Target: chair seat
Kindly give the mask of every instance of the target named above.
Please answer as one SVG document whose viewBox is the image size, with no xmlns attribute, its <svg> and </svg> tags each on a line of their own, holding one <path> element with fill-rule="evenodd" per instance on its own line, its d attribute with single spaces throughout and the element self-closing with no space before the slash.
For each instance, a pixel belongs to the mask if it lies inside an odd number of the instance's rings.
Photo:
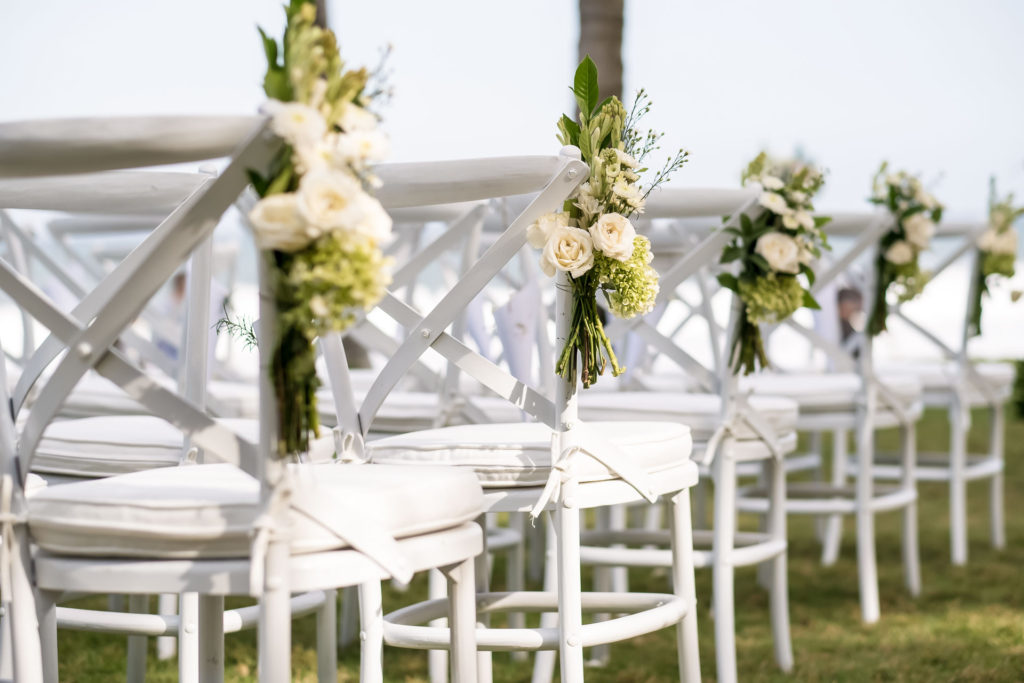
<svg viewBox="0 0 1024 683">
<path fill-rule="evenodd" d="M 180 430 L 163 419 L 148 415 L 112 415 L 65 420 L 52 423 L 47 429 L 37 448 L 32 464 L 33 472 L 79 478 L 99 478 L 180 465 L 184 438 Z M 248 441 L 256 443 L 259 435 L 258 422 L 250 419 L 232 418 L 217 420 Z M 333 437 L 322 433 L 321 438 L 312 442 L 310 457 L 314 462 L 332 459 L 334 451 Z"/>
<path fill-rule="evenodd" d="M 466 424 L 471 421 L 456 408 L 445 411 L 441 407 L 439 394 L 435 392 L 396 391 L 391 393 L 376 414 L 370 426 L 370 432 L 385 434 L 400 434 L 434 428 L 442 418 L 450 425 Z M 472 404 L 484 412 L 491 422 L 514 422 L 522 420 L 524 412 L 498 396 L 472 396 Z M 323 423 L 332 425 L 336 423 L 333 400 L 329 389 L 320 389 L 317 394 Z"/>
<path fill-rule="evenodd" d="M 677 422 L 686 425 L 690 428 L 694 442 L 703 442 L 708 440 L 721 423 L 721 398 L 716 394 L 641 392 L 625 391 L 596 393 L 584 392 L 579 396 L 579 411 L 582 419 L 595 422 L 613 419 Z M 779 435 L 795 431 L 799 409 L 798 404 L 791 399 L 768 396 L 755 396 L 750 399 L 750 405 L 766 423 Z M 758 439 L 757 435 L 746 423 L 740 421 L 733 435 L 737 440 Z"/>
<path fill-rule="evenodd" d="M 819 413 L 852 412 L 856 410 L 861 386 L 861 377 L 854 373 L 763 373 L 742 378 L 740 382 L 741 389 L 750 390 L 758 394 L 789 397 L 797 402 L 801 413 Z M 900 402 L 900 407 L 909 408 L 920 401 L 922 389 L 918 379 L 908 374 L 889 374 L 878 379 Z"/>
<path fill-rule="evenodd" d="M 955 362 L 938 360 L 931 362 L 916 362 L 902 363 L 881 367 L 880 372 L 891 370 L 911 374 L 917 377 L 922 385 L 926 402 L 932 404 L 947 404 L 950 393 L 957 388 L 966 390 L 966 399 L 972 404 L 982 404 L 987 401 L 986 396 L 969 380 L 962 377 Z M 993 395 L 1000 400 L 1008 400 L 1012 394 L 1017 370 L 1012 363 L 978 362 L 972 365 Z"/>
<path fill-rule="evenodd" d="M 370 457 L 374 463 L 400 465 L 452 466 L 468 469 L 475 473 L 485 488 L 541 486 L 547 481 L 552 466 L 551 429 L 540 423 L 500 423 L 467 425 L 428 430 L 384 438 L 369 444 Z M 673 422 L 607 422 L 586 424 L 598 441 L 608 441 L 628 453 L 631 467 L 650 473 L 671 469 L 689 461 L 692 445 L 689 427 Z M 593 458 L 583 456 L 576 459 L 577 474 L 581 482 L 610 480 L 618 476 Z"/>
<path fill-rule="evenodd" d="M 40 548 L 56 554 L 111 557 L 183 558 L 228 558 L 249 556 L 254 522 L 261 511 L 259 482 L 232 465 L 216 464 L 160 469 L 52 487 L 39 491 L 28 500 L 28 523 L 33 538 Z M 395 538 L 404 538 L 458 526 L 480 515 L 482 500 L 481 487 L 470 473 L 449 468 L 427 470 L 366 465 L 293 465 L 294 500 L 323 502 L 323 507 L 336 513 L 338 521 L 367 520 Z M 345 548 L 349 545 L 305 515 L 293 511 L 290 517 L 292 552 L 298 554 Z"/>
</svg>

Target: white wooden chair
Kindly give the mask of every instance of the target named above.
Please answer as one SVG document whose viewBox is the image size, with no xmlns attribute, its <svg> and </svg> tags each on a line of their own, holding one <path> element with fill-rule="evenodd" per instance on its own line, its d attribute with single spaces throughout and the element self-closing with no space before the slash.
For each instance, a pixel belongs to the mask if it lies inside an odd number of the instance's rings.
<svg viewBox="0 0 1024 683">
<path fill-rule="evenodd" d="M 487 574 L 478 570 L 478 607 L 482 626 L 476 630 L 481 680 L 490 680 L 490 650 L 559 650 L 563 681 L 583 680 L 583 647 L 627 638 L 678 624 L 681 676 L 686 681 L 699 680 L 688 489 L 697 481 L 696 466 L 688 459 L 691 444 L 688 429 L 678 424 L 622 422 L 591 425 L 577 421 L 575 385 L 561 380 L 554 400 L 510 376 L 444 331 L 450 323 L 525 245 L 526 227 L 544 213 L 556 210 L 588 175 L 574 148 L 566 148 L 562 157 L 473 161 L 450 167 L 476 195 L 422 197 L 423 202 L 538 193 L 493 244 L 429 313 L 422 314 L 391 295 L 379 307 L 413 332 L 387 364 L 357 410 L 354 405 L 338 418 L 355 458 L 421 469 L 450 464 L 475 473 L 486 489 L 485 506 L 489 512 L 554 512 L 550 532 L 558 550 L 548 562 L 557 566 L 557 584 L 550 592 L 489 593 L 482 580 Z M 655 499 L 663 495 L 673 500 L 674 594 L 582 593 L 579 548 L 581 511 L 639 499 Z M 375 413 L 398 378 L 426 349 L 434 349 L 462 371 L 539 420 L 535 423 L 477 424 L 428 430 L 366 442 Z M 433 600 L 396 611 L 385 618 L 384 639 L 392 645 L 425 649 L 446 648 L 448 629 L 421 625 L 444 616 L 446 600 Z M 558 627 L 491 629 L 485 625 L 491 611 L 558 611 Z M 567 282 L 556 282 L 556 326 L 563 340 L 570 312 Z M 634 612 L 627 617 L 583 625 L 582 612 Z M 335 343 L 332 387 L 344 386 L 345 365 L 339 344 Z M 441 165 L 434 175 L 447 178 Z"/>
<path fill-rule="evenodd" d="M 988 226 L 984 224 L 944 221 L 938 228 L 935 239 L 940 242 L 954 242 L 952 250 L 930 269 L 932 281 L 945 273 L 955 275 L 951 266 L 968 261 L 965 274 L 969 279 L 963 324 L 956 332 L 957 342 L 955 346 L 944 340 L 934 325 L 914 320 L 899 303 L 890 306 L 890 314 L 942 355 L 940 360 L 902 363 L 880 368 L 912 373 L 922 382 L 924 406 L 943 409 L 948 417 L 950 446 L 948 452 L 919 453 L 915 474 L 918 481 L 940 481 L 949 483 L 951 560 L 954 565 L 965 565 L 968 555 L 967 532 L 967 482 L 989 480 L 990 537 L 992 546 L 1000 550 L 1006 546 L 1003 486 L 1004 458 L 1005 405 L 1012 395 L 1015 372 L 1013 364 L 972 361 L 969 356 L 970 322 L 974 317 L 980 265 L 976 241 Z M 988 452 L 969 454 L 967 439 L 971 424 L 971 409 L 981 408 L 989 413 Z M 898 467 L 889 454 L 879 454 L 874 468 L 877 478 L 889 480 L 899 477 Z M 922 297 L 930 297 L 927 289 Z"/>
<path fill-rule="evenodd" d="M 24 424 L 17 432 L 9 415 L 3 415 L 4 530 L 3 586 L 12 621 L 15 681 L 57 680 L 56 602 L 63 593 L 200 593 L 200 679 L 214 681 L 223 678 L 223 596 L 231 593 L 260 597 L 260 680 L 290 681 L 291 593 L 339 587 L 444 566 L 453 584 L 453 630 L 456 680 L 474 681 L 472 560 L 482 546 L 480 529 L 470 521 L 480 510 L 479 487 L 474 478 L 454 471 L 410 474 L 393 468 L 290 465 L 271 457 L 275 408 L 271 391 L 261 391 L 260 448 L 219 424 L 190 402 L 149 379 L 114 346 L 125 327 L 193 249 L 207 239 L 218 218 L 247 184 L 246 170 L 267 165 L 280 144 L 262 122 L 248 121 L 249 131 L 226 169 L 159 226 L 124 264 L 103 282 L 88 319 L 60 312 L 8 264 L 0 262 L 0 287 L 69 349 L 43 384 Z M 165 469 L 49 488 L 26 503 L 23 486 L 36 445 L 71 388 L 90 368 L 118 384 L 149 410 L 172 420 L 201 452 L 204 465 Z M 174 134 L 176 121 L 137 120 L 92 134 L 84 123 L 25 126 L 42 148 L 53 151 L 47 167 L 25 161 L 24 165 L 0 164 L 3 175 L 116 167 L 120 163 L 151 165 L 181 157 Z M 363 655 L 365 680 L 380 680 L 380 653 L 366 648 Z M 262 319 L 273 322 L 273 306 L 264 304 Z M 88 147 L 92 166 L 76 154 Z M 366 624 L 372 629 L 378 615 L 368 614 Z M 98 153 L 108 144 L 114 150 L 109 157 Z"/>
</svg>

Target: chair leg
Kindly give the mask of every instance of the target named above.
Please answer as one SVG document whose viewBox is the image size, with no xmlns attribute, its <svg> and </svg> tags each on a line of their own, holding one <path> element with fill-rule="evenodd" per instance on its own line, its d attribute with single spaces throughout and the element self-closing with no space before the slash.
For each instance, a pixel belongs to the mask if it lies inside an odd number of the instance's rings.
<svg viewBox="0 0 1024 683">
<path fill-rule="evenodd" d="M 694 572 L 694 558 L 689 490 L 683 490 L 673 497 L 671 503 L 670 530 L 673 564 L 672 570 L 673 588 L 675 594 L 683 597 L 687 604 L 687 611 L 677 628 L 677 652 L 679 663 L 680 677 L 681 683 L 697 683 L 701 680 L 700 669 L 697 621 L 698 617 Z"/>
<path fill-rule="evenodd" d="M 29 574 L 31 563 L 27 535 L 24 529 L 16 528 L 11 564 L 12 596 L 2 596 L 9 601 L 5 604 L 7 620 L 10 624 L 12 646 L 11 650 L 14 680 L 20 683 L 55 683 L 58 679 L 56 641 L 56 595 L 42 591 L 36 592 L 33 588 Z"/>
<path fill-rule="evenodd" d="M 266 552 L 264 582 L 259 608 L 259 683 L 284 683 L 291 680 L 291 605 L 288 581 L 288 566 L 290 551 L 288 542 L 276 539 L 269 542 Z"/>
<path fill-rule="evenodd" d="M 584 679 L 584 663 L 582 641 L 582 591 L 580 571 L 580 510 L 577 504 L 577 483 L 570 479 L 564 482 L 555 513 L 557 533 L 556 543 L 558 554 L 557 570 L 558 584 L 559 647 L 561 678 L 562 683 L 582 683 Z"/>
<path fill-rule="evenodd" d="M 475 589 L 478 594 L 489 592 L 490 580 L 490 555 L 487 542 L 486 523 L 486 515 L 481 515 L 477 520 L 483 533 L 483 551 L 474 559 Z M 481 683 L 490 683 L 493 677 L 493 653 L 489 651 L 478 651 L 476 655 L 477 665 L 477 680 Z M 490 624 L 490 616 L 485 614 L 477 617 L 477 625 L 486 629 Z"/>
<path fill-rule="evenodd" d="M 324 603 L 317 611 L 316 621 L 317 641 L 318 683 L 336 683 L 338 662 L 337 652 L 337 606 L 338 596 L 336 590 L 324 590 Z"/>
<path fill-rule="evenodd" d="M 595 592 L 611 592 L 615 590 L 613 575 L 614 568 L 607 566 L 594 566 L 593 571 L 593 584 Z M 592 666 L 605 666 L 609 660 L 610 654 L 610 648 L 608 644 L 600 644 L 591 648 L 588 664 Z M 597 530 L 603 532 L 612 529 L 611 507 L 603 507 L 595 510 Z M 599 613 L 592 616 L 595 622 L 608 620 L 612 615 L 608 613 Z"/>
<path fill-rule="evenodd" d="M 42 675 L 45 683 L 59 683 L 59 672 L 57 642 L 57 628 L 56 611 L 58 594 L 45 591 L 41 591 L 36 595 L 37 619 L 42 659 Z M 21 658 L 20 643 L 16 638 L 15 673 L 16 680 L 20 682 L 19 658 Z"/>
<path fill-rule="evenodd" d="M 839 514 L 827 515 L 825 524 L 821 562 L 823 566 L 832 566 L 837 562 L 840 551 L 843 527 L 843 516 Z M 847 430 L 838 429 L 833 431 L 833 457 L 831 481 L 833 486 L 840 487 L 845 486 L 848 451 L 847 450 Z"/>
<path fill-rule="evenodd" d="M 184 593 L 179 596 L 178 662 L 179 678 L 180 683 L 200 683 L 199 672 L 200 667 L 199 662 L 199 596 L 195 593 Z"/>
<path fill-rule="evenodd" d="M 969 416 L 966 409 L 955 400 L 949 411 L 950 427 L 950 513 L 951 561 L 953 565 L 960 566 L 966 564 L 968 553 L 967 547 L 966 510 L 966 479 L 965 474 L 966 460 L 967 423 Z"/>
<path fill-rule="evenodd" d="M 126 656 L 126 683 L 144 683 L 146 670 L 147 637 L 143 635 L 131 635 L 127 637 Z M 131 594 L 128 599 L 129 606 L 128 611 L 134 614 L 140 614 L 148 612 L 149 595 Z"/>
<path fill-rule="evenodd" d="M 383 679 L 383 615 L 381 583 L 377 580 L 358 585 L 360 624 L 360 683 L 381 683 Z"/>
<path fill-rule="evenodd" d="M 694 509 L 693 516 L 695 528 L 702 529 L 708 529 L 709 527 L 707 516 L 708 494 L 708 486 L 706 481 L 702 478 L 693 488 L 693 501 Z"/>
<path fill-rule="evenodd" d="M 201 595 L 199 599 L 198 619 L 200 636 L 199 645 L 199 678 L 202 683 L 222 683 L 224 679 L 224 597 L 219 595 Z"/>
<path fill-rule="evenodd" d="M 712 548 L 712 573 L 714 604 L 714 622 L 717 680 L 721 683 L 733 683 L 738 679 L 736 658 L 734 600 L 734 569 L 731 556 L 734 547 L 736 524 L 736 475 L 735 462 L 720 451 L 713 464 L 715 490 L 714 495 L 714 522 Z"/>
<path fill-rule="evenodd" d="M 543 585 L 546 592 L 556 592 L 558 588 L 558 552 L 556 546 L 557 534 L 554 529 L 554 523 L 550 513 L 545 512 L 543 516 L 545 521 L 546 533 L 544 537 L 546 540 L 544 581 Z M 532 683 L 549 683 L 553 680 L 557 656 L 557 652 L 553 650 L 542 650 L 535 653 Z M 546 628 L 555 628 L 558 624 L 558 614 L 554 612 L 543 612 L 540 618 L 540 626 Z"/>
<path fill-rule="evenodd" d="M 11 629 L 10 607 L 9 603 L 3 603 L 0 607 L 0 681 L 14 681 L 13 658 L 13 643 Z M 10 600 L 9 596 L 4 596 L 5 599 Z"/>
<path fill-rule="evenodd" d="M 447 683 L 449 671 L 448 672 L 449 653 L 444 650 L 429 650 L 428 655 L 428 675 L 431 683 Z M 433 569 L 428 572 L 428 598 L 432 600 L 448 596 L 448 585 L 450 581 L 441 570 Z M 448 627 L 450 622 L 446 619 L 436 619 L 428 623 L 433 627 Z"/>
<path fill-rule="evenodd" d="M 858 451 L 855 508 L 858 576 L 862 618 L 865 623 L 876 623 L 880 616 L 880 606 L 878 588 L 877 565 L 875 547 L 874 512 L 872 508 L 873 494 L 873 475 L 872 471 L 874 447 L 874 438 L 873 425 L 866 415 L 861 415 L 859 421 L 856 447 Z"/>
<path fill-rule="evenodd" d="M 508 550 L 506 557 L 506 587 L 508 591 L 517 592 L 525 590 L 525 566 L 526 534 L 528 533 L 526 515 L 522 513 L 512 513 L 510 517 L 510 526 L 516 530 L 519 535 L 520 540 L 515 546 Z M 508 615 L 508 624 L 510 628 L 525 628 L 526 624 L 525 614 L 521 612 L 513 612 Z M 511 652 L 512 661 L 526 661 L 529 653 L 521 651 Z"/>
<path fill-rule="evenodd" d="M 1006 536 L 1004 512 L 1004 479 L 1003 470 L 1002 469 L 990 479 L 990 533 L 992 546 L 997 549 L 1006 549 Z M 1003 404 L 996 404 L 990 407 L 990 432 L 989 439 L 990 457 L 997 460 L 1002 467 L 1004 460 L 1005 417 Z"/>
<path fill-rule="evenodd" d="M 777 663 L 784 672 L 791 672 L 793 665 L 793 657 L 790 628 L 788 581 L 788 549 L 771 560 L 770 606 L 772 629 Z M 786 490 L 786 476 L 784 462 L 773 458 L 768 461 L 770 490 L 769 525 L 768 532 L 773 540 L 787 541 Z"/>
<path fill-rule="evenodd" d="M 451 624 L 451 661 L 452 683 L 473 683 L 477 682 L 478 664 L 475 635 L 476 619 L 476 582 L 474 578 L 474 559 L 469 559 L 444 570 L 448 580 L 448 590 L 450 597 L 449 623 Z"/>
<path fill-rule="evenodd" d="M 171 659 L 176 656 L 177 648 L 177 639 L 172 636 L 162 636 L 157 638 L 156 643 L 156 650 L 157 658 L 162 661 Z M 179 597 L 175 594 L 160 594 L 158 597 L 158 614 L 163 615 L 176 615 L 178 610 L 177 604 Z"/>
<path fill-rule="evenodd" d="M 903 509 L 903 536 L 902 540 L 905 580 L 908 590 L 912 596 L 919 596 L 921 591 L 921 578 L 918 535 L 917 502 L 913 501 Z M 900 426 L 901 446 L 901 486 L 906 490 L 916 490 L 915 470 L 916 456 L 916 426 L 912 423 Z"/>
</svg>

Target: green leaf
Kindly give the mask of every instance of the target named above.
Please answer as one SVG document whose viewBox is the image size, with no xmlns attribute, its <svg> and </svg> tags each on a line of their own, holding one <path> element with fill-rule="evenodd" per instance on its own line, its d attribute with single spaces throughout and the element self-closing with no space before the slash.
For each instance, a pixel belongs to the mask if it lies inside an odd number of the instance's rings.
<svg viewBox="0 0 1024 683">
<path fill-rule="evenodd" d="M 819 310 L 821 309 L 821 307 L 810 292 L 804 289 L 803 296 L 803 306 L 810 309 Z"/>
<path fill-rule="evenodd" d="M 814 216 L 814 223 L 815 227 L 819 228 L 831 222 L 833 218 L 826 216 Z"/>
<path fill-rule="evenodd" d="M 262 40 L 265 53 L 267 59 L 268 67 L 272 68 L 278 66 L 278 46 L 276 41 L 267 35 L 261 27 L 257 27 Z"/>
<path fill-rule="evenodd" d="M 269 68 L 264 79 L 263 85 L 265 93 L 269 98 L 285 102 L 292 100 L 292 87 L 284 68 L 277 68 Z"/>
<path fill-rule="evenodd" d="M 598 81 L 598 74 L 596 66 L 588 54 L 579 65 L 575 74 L 573 91 L 577 101 L 580 111 L 589 116 L 594 110 L 599 100 Z"/>
<path fill-rule="evenodd" d="M 750 262 L 758 266 L 762 270 L 766 273 L 771 273 L 772 271 L 771 267 L 766 259 L 759 254 L 755 253 L 750 255 Z"/>
<path fill-rule="evenodd" d="M 615 96 L 608 96 L 601 101 L 592 111 L 592 115 L 595 114 L 602 109 L 605 104 L 611 100 Z"/>
<path fill-rule="evenodd" d="M 808 281 L 809 286 L 813 286 L 816 278 L 815 272 L 811 267 L 806 264 L 800 264 L 800 270 L 806 277 Z"/>
<path fill-rule="evenodd" d="M 253 170 L 249 169 L 247 172 L 250 182 L 257 194 L 261 197 L 265 196 L 268 183 L 260 174 Z"/>
<path fill-rule="evenodd" d="M 738 280 L 734 275 L 727 273 L 722 273 L 717 276 L 718 282 L 725 288 L 738 293 Z"/>
<path fill-rule="evenodd" d="M 723 251 L 720 263 L 728 263 L 740 259 L 743 255 L 744 251 L 739 245 L 728 245 Z"/>
<path fill-rule="evenodd" d="M 266 187 L 266 196 L 286 192 L 292 180 L 294 172 L 292 167 L 289 165 Z"/>
<path fill-rule="evenodd" d="M 740 215 L 740 221 L 741 227 L 744 232 L 749 232 L 752 228 L 752 222 L 749 216 L 745 213 Z"/>
<path fill-rule="evenodd" d="M 574 145 L 578 146 L 580 129 L 578 124 L 569 117 L 563 114 L 561 118 L 559 127 L 563 130 L 569 140 L 568 144 Z"/>
</svg>

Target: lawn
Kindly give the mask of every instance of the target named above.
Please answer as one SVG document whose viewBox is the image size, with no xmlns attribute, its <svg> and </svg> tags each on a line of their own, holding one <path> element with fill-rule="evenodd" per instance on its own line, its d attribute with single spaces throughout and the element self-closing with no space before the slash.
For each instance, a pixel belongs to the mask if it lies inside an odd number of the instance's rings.
<svg viewBox="0 0 1024 683">
<path fill-rule="evenodd" d="M 796 665 L 791 676 L 783 675 L 774 666 L 766 594 L 756 586 L 754 569 L 740 570 L 736 584 L 738 658 L 741 679 L 773 681 L 1024 681 L 1024 517 L 1018 514 L 1024 499 L 1024 419 L 1008 420 L 1006 491 L 1008 549 L 998 553 L 988 546 L 987 483 L 970 486 L 970 561 L 966 568 L 949 565 L 947 488 L 941 485 L 921 484 L 919 514 L 924 594 L 912 600 L 903 588 L 900 558 L 899 513 L 880 514 L 877 525 L 882 620 L 867 627 L 859 619 L 852 521 L 847 519 L 842 557 L 835 567 L 821 568 L 811 519 L 791 518 L 789 564 L 792 628 Z M 605 668 L 588 670 L 589 682 L 643 683 L 676 680 L 674 633 L 668 630 L 613 646 L 611 663 Z M 124 679 L 124 638 L 61 631 L 60 640 L 61 680 L 70 683 L 105 682 Z M 249 633 L 227 637 L 227 681 L 255 681 L 255 636 Z M 316 681 L 312 617 L 296 621 L 293 638 L 294 681 Z M 710 571 L 697 572 L 700 617 L 702 666 L 705 679 L 714 680 L 714 654 L 710 614 Z M 426 682 L 425 653 L 387 650 L 385 666 L 388 681 Z M 941 414 L 928 413 L 919 428 L 919 446 L 923 451 L 946 448 L 946 426 Z M 495 654 L 495 680 L 506 682 L 529 681 L 529 663 L 512 663 L 507 654 Z M 157 662 L 151 642 L 147 680 L 157 682 L 177 680 L 175 662 Z M 425 594 L 425 581 L 420 576 L 407 593 L 387 592 L 386 607 L 402 605 Z M 630 576 L 634 586 L 658 592 L 668 590 L 662 575 L 636 572 Z M 358 653 L 350 651 L 342 653 L 339 681 L 358 681 Z M 987 428 L 986 415 L 976 413 L 971 448 L 981 451 Z M 895 434 L 882 434 L 881 446 L 893 446 Z M 105 605 L 104 599 L 94 598 L 79 603 L 92 606 Z"/>
</svg>

